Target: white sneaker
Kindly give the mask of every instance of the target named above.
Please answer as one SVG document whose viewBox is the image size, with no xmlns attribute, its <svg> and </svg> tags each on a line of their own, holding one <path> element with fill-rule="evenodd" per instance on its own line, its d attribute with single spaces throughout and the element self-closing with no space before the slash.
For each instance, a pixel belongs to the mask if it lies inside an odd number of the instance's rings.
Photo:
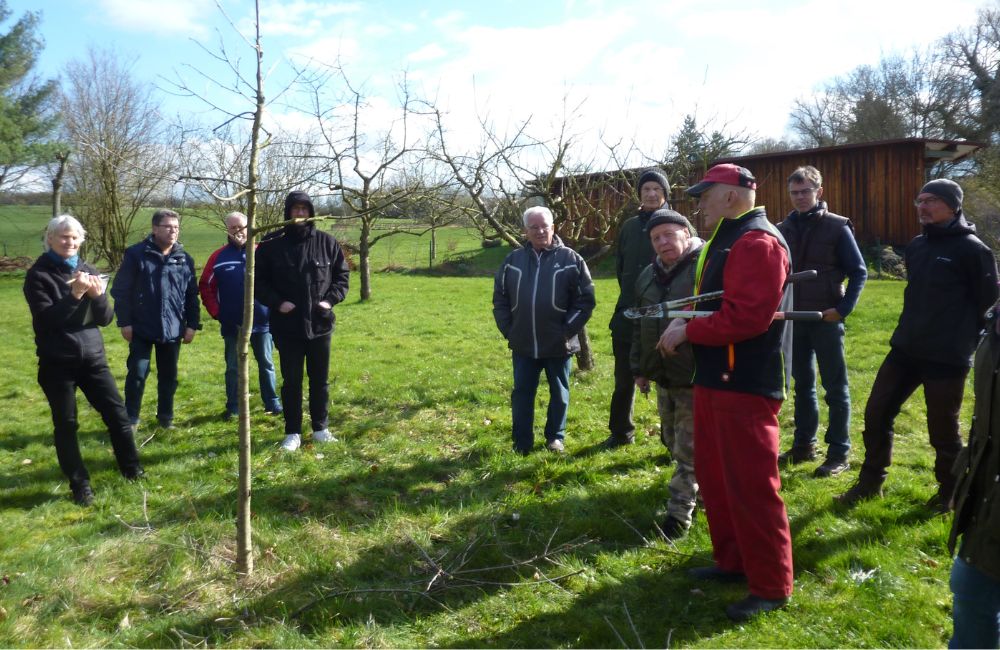
<svg viewBox="0 0 1000 650">
<path fill-rule="evenodd" d="M 318 443 L 337 442 L 337 439 L 330 433 L 328 429 L 324 429 L 322 430 L 313 432 L 312 437 L 314 442 Z"/>
<path fill-rule="evenodd" d="M 300 434 L 295 433 L 286 435 L 281 445 L 281 449 L 289 452 L 298 450 L 301 445 L 301 439 Z"/>
</svg>

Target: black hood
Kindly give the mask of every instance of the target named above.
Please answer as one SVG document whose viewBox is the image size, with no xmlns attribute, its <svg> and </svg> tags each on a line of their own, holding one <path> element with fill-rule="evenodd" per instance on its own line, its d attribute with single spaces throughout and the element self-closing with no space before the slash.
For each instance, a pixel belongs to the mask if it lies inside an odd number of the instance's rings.
<svg viewBox="0 0 1000 650">
<path fill-rule="evenodd" d="M 948 222 L 939 224 L 927 224 L 923 226 L 923 233 L 929 237 L 937 237 L 960 236 L 970 234 L 975 235 L 977 231 L 976 226 L 966 220 L 960 207 L 956 212 L 956 217 L 952 220 Z"/>
<path fill-rule="evenodd" d="M 306 192 L 298 191 L 293 191 L 286 196 L 284 210 L 284 220 L 291 220 L 290 213 L 291 209 L 294 204 L 301 203 L 308 205 L 310 218 L 315 217 L 315 210 L 311 198 Z"/>
</svg>

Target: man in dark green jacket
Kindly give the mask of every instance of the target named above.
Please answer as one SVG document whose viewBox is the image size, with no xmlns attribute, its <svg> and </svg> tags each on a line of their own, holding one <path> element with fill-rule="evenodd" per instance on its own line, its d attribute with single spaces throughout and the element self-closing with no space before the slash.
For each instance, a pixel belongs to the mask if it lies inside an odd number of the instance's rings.
<svg viewBox="0 0 1000 650">
<path fill-rule="evenodd" d="M 975 358 L 974 369 L 975 408 L 968 446 L 963 450 L 955 467 L 958 482 L 955 495 L 955 516 L 949 541 L 949 549 L 953 554 L 959 535 L 962 542 L 951 572 L 951 589 L 954 595 L 953 608 L 954 634 L 949 644 L 951 648 L 1000 648 L 1000 503 L 1000 446 L 996 435 L 1000 430 L 1000 335 L 998 331 L 997 308 L 994 307 Z"/>
<path fill-rule="evenodd" d="M 652 262 L 655 256 L 646 227 L 648 221 L 654 211 L 666 206 L 666 200 L 669 193 L 669 183 L 663 173 L 656 169 L 648 169 L 641 174 L 636 185 L 640 202 L 639 213 L 625 221 L 619 229 L 616 246 L 617 251 L 616 270 L 620 293 L 610 324 L 613 354 L 615 361 L 614 374 L 615 384 L 610 407 L 609 425 L 610 435 L 604 443 L 608 449 L 634 442 L 634 424 L 632 420 L 632 412 L 635 386 L 630 366 L 632 324 L 622 313 L 635 305 L 635 283 L 641 271 Z"/>
<path fill-rule="evenodd" d="M 670 320 L 664 316 L 635 319 L 632 341 L 631 366 L 635 383 L 642 393 L 648 393 L 651 382 L 655 382 L 662 439 L 676 465 L 670 483 L 666 517 L 659 529 L 668 540 L 682 537 L 690 527 L 698 489 L 694 469 L 694 452 L 693 391 L 694 359 L 690 344 L 683 344 L 676 355 L 664 356 L 656 347 Z M 704 241 L 694 235 L 695 231 L 687 218 L 672 210 L 660 209 L 653 213 L 647 224 L 648 234 L 656 253 L 654 261 L 641 272 L 636 284 L 636 307 L 643 307 L 690 296 L 694 293 L 697 259 Z"/>
</svg>

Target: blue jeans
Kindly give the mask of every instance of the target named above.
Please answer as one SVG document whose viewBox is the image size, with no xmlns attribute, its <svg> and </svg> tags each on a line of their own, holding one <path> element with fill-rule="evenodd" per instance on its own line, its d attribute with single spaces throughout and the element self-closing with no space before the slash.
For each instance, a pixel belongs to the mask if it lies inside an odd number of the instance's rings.
<svg viewBox="0 0 1000 650">
<path fill-rule="evenodd" d="M 828 424 L 824 440 L 828 447 L 827 456 L 831 459 L 846 459 L 851 446 L 849 431 L 851 405 L 848 387 L 848 379 L 844 349 L 844 326 L 842 322 L 808 322 L 796 321 L 793 330 L 792 374 L 794 381 L 794 447 L 806 447 L 816 444 L 819 421 L 819 411 L 816 387 L 816 370 L 813 362 L 818 366 L 828 408 Z"/>
<path fill-rule="evenodd" d="M 277 394 L 275 369 L 272 358 L 273 341 L 270 332 L 251 333 L 250 345 L 258 366 L 259 391 L 266 411 L 276 411 L 281 409 L 281 403 Z M 237 335 L 224 336 L 226 371 L 225 369 L 226 411 L 233 414 L 238 413 L 238 388 Z"/>
<path fill-rule="evenodd" d="M 534 440 L 533 423 L 534 417 L 534 403 L 541 372 L 544 370 L 549 386 L 550 397 L 548 406 L 544 433 L 547 441 L 564 439 L 569 401 L 569 379 L 571 367 L 571 357 L 537 359 L 512 353 L 514 382 L 511 400 L 512 406 L 512 433 L 514 449 L 521 451 L 528 451 L 532 449 Z"/>
<path fill-rule="evenodd" d="M 964 562 L 959 556 L 955 558 L 950 579 L 950 586 L 953 593 L 953 635 L 949 642 L 949 648 L 1000 648 L 1000 583 Z"/>
<path fill-rule="evenodd" d="M 145 384 L 150 371 L 150 362 L 153 348 L 155 348 L 157 371 L 157 387 L 158 391 L 157 418 L 161 424 L 173 421 L 174 396 L 177 387 L 178 363 L 181 341 L 165 343 L 155 342 L 134 337 L 130 343 L 124 391 L 125 405 L 130 423 L 135 424 L 139 422 Z"/>
</svg>

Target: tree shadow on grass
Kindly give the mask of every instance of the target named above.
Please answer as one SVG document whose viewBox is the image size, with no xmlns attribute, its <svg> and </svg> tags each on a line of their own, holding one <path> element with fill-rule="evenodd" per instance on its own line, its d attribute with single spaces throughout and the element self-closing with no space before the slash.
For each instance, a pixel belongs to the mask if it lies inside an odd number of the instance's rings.
<svg viewBox="0 0 1000 650">
<path fill-rule="evenodd" d="M 448 611 L 468 620 L 468 631 L 439 642 L 448 647 L 540 647 L 551 646 L 618 647 L 624 644 L 685 644 L 730 628 L 722 606 L 743 596 L 742 589 L 691 584 L 685 567 L 707 561 L 645 543 L 630 522 L 649 509 L 648 496 L 643 489 L 623 488 L 560 496 L 547 502 L 535 501 L 504 512 L 455 518 L 419 542 L 405 533 L 366 549 L 346 561 L 317 549 L 309 570 L 276 581 L 271 591 L 244 605 L 250 617 L 258 622 L 274 617 L 319 643 L 328 643 L 333 636 L 374 623 L 383 626 L 406 626 Z M 511 627 L 506 620 L 484 624 L 477 620 L 477 603 L 523 589 L 538 591 L 540 614 L 527 613 Z M 649 564 L 642 572 L 619 579 L 606 565 L 622 552 L 647 554 Z M 207 637 L 210 643 L 226 643 L 210 615 L 183 630 L 196 637 Z M 337 643 L 354 644 L 351 639 L 337 638 Z M 507 630 L 498 634 L 487 627 Z"/>
</svg>

